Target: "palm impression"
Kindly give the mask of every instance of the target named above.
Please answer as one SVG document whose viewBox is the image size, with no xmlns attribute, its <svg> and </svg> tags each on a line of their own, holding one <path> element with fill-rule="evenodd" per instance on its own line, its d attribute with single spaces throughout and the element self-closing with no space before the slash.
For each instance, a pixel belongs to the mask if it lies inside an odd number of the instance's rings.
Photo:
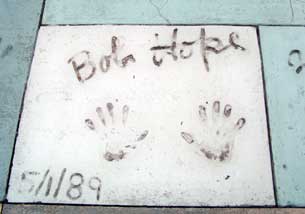
<svg viewBox="0 0 305 214">
<path fill-rule="evenodd" d="M 214 101 L 211 111 L 207 111 L 207 108 L 203 105 L 199 105 L 199 117 L 202 123 L 203 138 L 198 140 L 191 133 L 185 132 L 181 132 L 182 137 L 188 144 L 192 144 L 198 147 L 198 148 L 204 155 L 208 159 L 221 162 L 229 160 L 231 156 L 235 138 L 238 133 L 244 126 L 246 122 L 246 118 L 239 118 L 235 123 L 231 118 L 232 106 L 228 104 L 225 105 L 223 110 L 221 111 L 220 105 L 220 101 Z"/>
<path fill-rule="evenodd" d="M 125 158 L 128 152 L 137 148 L 138 144 L 146 138 L 149 132 L 146 130 L 139 132 L 134 128 L 128 125 L 128 117 L 130 110 L 129 106 L 125 105 L 117 112 L 116 112 L 113 104 L 109 102 L 106 104 L 105 108 L 99 107 L 101 106 L 96 107 L 96 119 L 95 123 L 92 119 L 85 119 L 85 123 L 90 130 L 96 132 L 98 135 L 106 145 L 105 146 L 106 148 L 103 157 L 108 161 L 119 161 Z"/>
</svg>

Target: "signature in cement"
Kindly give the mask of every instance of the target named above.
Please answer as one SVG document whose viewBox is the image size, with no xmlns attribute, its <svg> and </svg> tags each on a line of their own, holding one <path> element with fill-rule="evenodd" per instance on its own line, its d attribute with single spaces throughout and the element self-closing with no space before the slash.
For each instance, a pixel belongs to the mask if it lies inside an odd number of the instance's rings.
<svg viewBox="0 0 305 214">
<path fill-rule="evenodd" d="M 72 56 L 68 61 L 68 64 L 72 64 L 72 66 L 78 80 L 78 81 L 83 82 L 90 79 L 91 78 L 95 75 L 97 67 L 96 65 L 91 58 L 90 51 L 84 50 Z M 100 68 L 102 72 L 107 73 L 109 70 L 111 66 L 112 62 L 116 65 L 122 68 L 125 68 L 129 63 L 133 63 L 137 61 L 136 60 L 135 57 L 131 54 L 128 55 L 122 58 L 119 58 L 118 53 L 119 52 L 120 52 L 124 45 L 120 41 L 118 37 L 114 36 L 113 36 L 111 40 L 111 53 L 107 55 L 103 55 L 100 60 L 99 64 L 99 68 Z"/>
<path fill-rule="evenodd" d="M 197 40 L 189 41 L 184 41 L 180 43 L 177 42 L 178 30 L 176 27 L 173 31 L 171 39 L 171 44 L 167 45 L 159 45 L 159 35 L 157 32 L 155 35 L 156 41 L 156 45 L 150 48 L 151 51 L 153 51 L 153 56 L 152 58 L 153 62 L 156 66 L 160 66 L 163 62 L 164 57 L 167 55 L 171 56 L 174 61 L 177 61 L 179 57 L 182 59 L 186 59 L 190 58 L 193 54 L 193 46 L 198 43 L 200 44 L 200 52 L 206 71 L 210 71 L 208 56 L 209 53 L 219 54 L 231 48 L 238 50 L 245 51 L 246 49 L 238 43 L 239 35 L 234 32 L 229 33 L 228 44 L 224 45 L 220 38 L 214 37 L 208 37 L 204 28 L 201 28 L 199 37 Z M 157 57 L 158 53 L 161 56 Z"/>
</svg>

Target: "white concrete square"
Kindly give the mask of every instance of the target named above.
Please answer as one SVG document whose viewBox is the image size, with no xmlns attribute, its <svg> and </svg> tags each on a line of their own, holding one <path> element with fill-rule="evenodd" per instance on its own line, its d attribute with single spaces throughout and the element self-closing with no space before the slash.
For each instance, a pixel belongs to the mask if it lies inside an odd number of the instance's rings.
<svg viewBox="0 0 305 214">
<path fill-rule="evenodd" d="M 256 29 L 252 27 L 206 26 L 56 26 L 40 28 L 33 62 L 27 88 L 17 141 L 8 197 L 9 202 L 32 202 L 131 205 L 225 206 L 230 205 L 274 205 L 274 200 L 262 79 L 261 64 Z"/>
</svg>

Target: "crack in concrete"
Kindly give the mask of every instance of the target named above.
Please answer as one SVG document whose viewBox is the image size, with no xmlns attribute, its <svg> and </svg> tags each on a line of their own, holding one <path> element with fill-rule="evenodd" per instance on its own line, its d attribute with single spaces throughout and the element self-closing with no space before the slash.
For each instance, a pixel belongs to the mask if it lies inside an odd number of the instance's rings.
<svg viewBox="0 0 305 214">
<path fill-rule="evenodd" d="M 150 4 L 156 9 L 159 15 L 167 24 L 171 24 L 169 19 L 162 14 L 161 11 L 164 6 L 168 3 L 168 0 L 166 0 L 166 2 L 160 7 L 154 3 L 153 4 L 153 0 L 149 0 Z"/>
<path fill-rule="evenodd" d="M 292 0 L 289 0 L 290 7 L 291 13 L 291 24 L 294 20 L 294 11 L 292 3 Z"/>
</svg>

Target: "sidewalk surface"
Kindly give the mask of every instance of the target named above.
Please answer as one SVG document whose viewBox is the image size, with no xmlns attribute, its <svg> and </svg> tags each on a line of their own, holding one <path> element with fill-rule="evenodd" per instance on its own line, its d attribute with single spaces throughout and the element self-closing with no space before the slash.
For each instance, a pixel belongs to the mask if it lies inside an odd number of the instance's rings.
<svg viewBox="0 0 305 214">
<path fill-rule="evenodd" d="M 302 213 L 305 206 L 305 57 L 305 0 L 250 0 L 246 1 L 234 0 L 220 1 L 196 0 L 192 1 L 174 0 L 110 0 L 30 0 L 26 1 L 0 0 L 0 198 L 3 205 L 1 213 L 281 213 Z"/>
</svg>

